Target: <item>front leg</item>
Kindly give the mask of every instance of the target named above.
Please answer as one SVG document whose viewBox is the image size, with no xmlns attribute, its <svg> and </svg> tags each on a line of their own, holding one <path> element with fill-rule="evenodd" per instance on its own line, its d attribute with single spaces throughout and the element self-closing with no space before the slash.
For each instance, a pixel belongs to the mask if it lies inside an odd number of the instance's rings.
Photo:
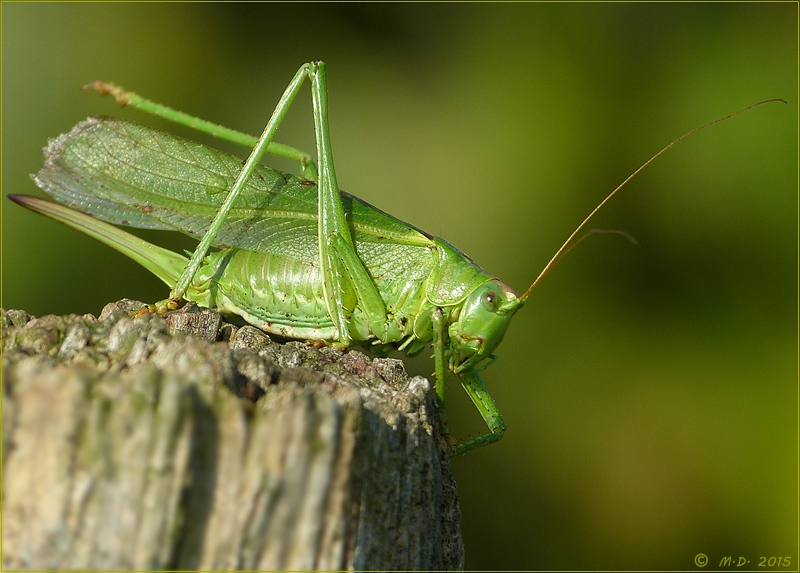
<svg viewBox="0 0 800 573">
<path fill-rule="evenodd" d="M 477 408 L 490 430 L 489 434 L 482 435 L 463 443 L 451 445 L 451 456 L 461 455 L 477 447 L 495 442 L 502 438 L 506 430 L 506 426 L 500 412 L 475 368 L 471 368 L 465 371 L 456 373 L 463 387 Z M 435 390 L 440 412 L 440 432 L 448 439 L 448 431 L 445 423 L 446 419 L 445 410 L 445 383 L 446 371 L 445 344 L 446 330 L 443 312 L 441 308 L 436 308 L 431 317 L 433 328 L 435 376 Z"/>
<path fill-rule="evenodd" d="M 506 430 L 506 426 L 498 408 L 490 395 L 476 369 L 471 368 L 457 374 L 463 387 L 481 414 L 491 433 L 482 435 L 456 446 L 453 450 L 453 455 L 461 455 L 474 448 L 496 442 L 502 438 Z"/>
<path fill-rule="evenodd" d="M 433 312 L 431 318 L 433 329 L 433 342 L 435 375 L 435 391 L 438 407 L 439 405 L 440 433 L 444 436 L 448 436 L 449 432 L 446 426 L 446 419 L 445 404 L 446 392 L 445 323 L 442 308 L 436 307 Z"/>
</svg>

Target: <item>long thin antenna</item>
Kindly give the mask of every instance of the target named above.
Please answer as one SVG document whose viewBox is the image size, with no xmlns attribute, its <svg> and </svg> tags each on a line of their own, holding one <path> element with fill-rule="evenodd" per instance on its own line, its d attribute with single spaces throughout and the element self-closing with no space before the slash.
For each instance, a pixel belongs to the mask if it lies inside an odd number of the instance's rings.
<svg viewBox="0 0 800 573">
<path fill-rule="evenodd" d="M 774 98 L 753 104 L 721 118 L 709 122 L 686 133 L 668 144 L 640 166 L 598 204 L 572 233 L 562 245 L 519 300 L 523 302 L 527 299 L 533 290 L 563 256 L 568 251 L 574 246 L 570 244 L 576 236 L 596 213 L 624 186 L 635 176 L 663 153 L 684 139 L 706 128 L 739 115 L 753 108 L 767 103 L 780 102 L 787 103 L 784 99 Z"/>
</svg>

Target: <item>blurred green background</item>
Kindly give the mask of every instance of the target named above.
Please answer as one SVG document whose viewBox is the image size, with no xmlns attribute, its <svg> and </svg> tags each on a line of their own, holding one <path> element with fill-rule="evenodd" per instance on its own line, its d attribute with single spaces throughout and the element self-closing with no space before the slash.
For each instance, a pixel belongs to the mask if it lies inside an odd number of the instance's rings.
<svg viewBox="0 0 800 573">
<path fill-rule="evenodd" d="M 2 3 L 2 193 L 40 193 L 28 177 L 41 166 L 41 146 L 90 114 L 115 114 L 190 135 L 79 88 L 90 80 L 110 80 L 171 106 L 244 131 L 259 134 L 287 82 L 302 63 L 316 58 L 328 62 L 332 139 L 341 188 L 454 244 L 521 293 L 581 219 L 613 188 L 662 146 L 688 130 L 759 100 L 781 96 L 790 103 L 765 106 L 694 136 L 670 151 L 633 180 L 590 226 L 626 230 L 639 240 L 636 247 L 615 236 L 596 236 L 581 244 L 550 274 L 515 320 L 484 378 L 508 423 L 502 442 L 455 460 L 469 569 L 695 569 L 694 555 L 705 552 L 714 568 L 724 555 L 745 556 L 754 570 L 761 556 L 798 557 L 798 234 L 797 4 L 268 4 Z M 126 296 L 152 302 L 167 296 L 165 286 L 114 251 L 2 200 L 2 305 L 35 314 L 99 313 L 104 304 Z M 310 96 L 302 94 L 277 139 L 313 151 Z M 451 430 L 461 438 L 485 431 L 477 413 L 454 382 L 449 392 Z M 175 248 L 192 248 L 193 242 L 150 233 L 147 238 Z M 413 373 L 428 374 L 433 365 L 425 357 L 408 363 Z"/>
</svg>

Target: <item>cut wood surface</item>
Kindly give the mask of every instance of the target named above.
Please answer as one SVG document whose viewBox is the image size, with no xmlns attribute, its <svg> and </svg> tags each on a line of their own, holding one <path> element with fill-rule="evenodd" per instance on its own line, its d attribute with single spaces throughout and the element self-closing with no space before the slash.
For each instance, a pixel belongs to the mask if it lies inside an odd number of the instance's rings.
<svg viewBox="0 0 800 573">
<path fill-rule="evenodd" d="M 3 464 L 2 561 L 4 569 L 143 569 L 444 570 L 464 568 L 457 489 L 449 467 L 447 443 L 440 435 L 434 394 L 427 379 L 407 377 L 402 362 L 295 342 L 277 343 L 255 327 L 228 325 L 215 313 L 190 306 L 165 318 L 152 315 L 132 319 L 129 314 L 142 303 L 122 301 L 108 305 L 98 319 L 90 315 L 31 317 L 21 310 L 2 311 L 3 347 Z"/>
</svg>

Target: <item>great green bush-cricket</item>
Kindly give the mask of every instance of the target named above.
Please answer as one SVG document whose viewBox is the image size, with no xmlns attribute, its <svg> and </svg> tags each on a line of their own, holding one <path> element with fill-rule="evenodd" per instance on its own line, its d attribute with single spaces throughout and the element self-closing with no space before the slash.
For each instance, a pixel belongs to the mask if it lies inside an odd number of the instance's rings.
<svg viewBox="0 0 800 573">
<path fill-rule="evenodd" d="M 575 239 L 588 221 L 627 181 L 667 149 L 692 133 L 749 109 L 742 110 L 689 132 L 663 148 L 610 193 L 572 233 L 529 288 L 520 296 L 450 244 L 401 221 L 355 197 L 338 190 L 328 127 L 326 70 L 322 61 L 302 65 L 282 96 L 260 139 L 212 124 L 152 102 L 116 86 L 98 82 L 88 86 L 139 109 L 252 148 L 246 162 L 206 146 L 126 120 L 90 117 L 47 144 L 44 165 L 33 181 L 61 204 L 25 195 L 10 195 L 15 202 L 90 235 L 137 261 L 172 288 L 169 298 L 152 306 L 159 314 L 176 308 L 182 298 L 242 319 L 270 333 L 287 338 L 323 341 L 343 349 L 357 342 L 392 347 L 413 356 L 432 344 L 435 369 L 435 390 L 440 409 L 444 412 L 446 371 L 454 372 L 486 423 L 490 432 L 451 447 L 454 456 L 501 439 L 507 426 L 478 373 L 495 359 L 494 353 L 515 313 L 524 305 L 533 289 L 559 259 L 583 238 Z M 273 142 L 277 129 L 306 78 L 311 84 L 317 153 L 316 164 L 308 153 Z M 105 222 L 151 229 L 176 230 L 201 239 L 190 259 L 147 242 Z M 302 177 L 293 176 L 257 164 L 266 152 L 299 161 Z"/>
</svg>

